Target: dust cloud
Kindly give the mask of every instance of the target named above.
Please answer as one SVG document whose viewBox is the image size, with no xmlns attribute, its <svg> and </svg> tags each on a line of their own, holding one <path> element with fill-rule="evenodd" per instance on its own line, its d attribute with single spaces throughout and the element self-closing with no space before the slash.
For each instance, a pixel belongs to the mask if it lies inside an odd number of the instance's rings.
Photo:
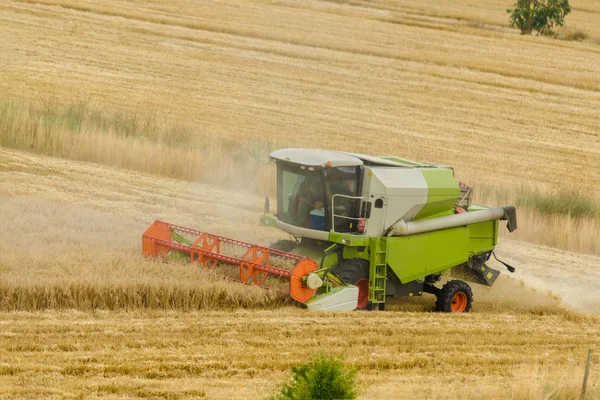
<svg viewBox="0 0 600 400">
<path fill-rule="evenodd" d="M 516 272 L 509 275 L 517 280 L 522 280 L 527 287 L 535 288 L 536 293 L 551 293 L 551 297 L 559 297 L 563 306 L 581 312 L 600 314 L 600 257 L 592 255 L 580 254 L 524 242 L 504 239 L 499 242 L 497 253 L 499 258 L 517 268 Z M 502 270 L 504 274 L 508 274 L 501 264 L 491 261 L 490 266 Z"/>
</svg>

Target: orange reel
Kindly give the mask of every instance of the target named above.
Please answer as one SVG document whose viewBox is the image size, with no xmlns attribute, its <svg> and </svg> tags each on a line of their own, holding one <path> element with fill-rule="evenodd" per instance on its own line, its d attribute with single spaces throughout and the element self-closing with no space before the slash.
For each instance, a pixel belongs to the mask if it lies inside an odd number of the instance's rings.
<svg viewBox="0 0 600 400">
<path fill-rule="evenodd" d="M 198 238 L 192 245 L 192 249 L 201 249 L 202 251 L 220 254 L 220 241 L 218 237 L 207 233 L 202 233 Z M 209 257 L 202 253 L 192 250 L 190 253 L 190 258 L 191 262 L 195 262 L 201 264 L 202 268 L 213 269 L 217 265 L 218 261 Z"/>
<path fill-rule="evenodd" d="M 251 263 L 269 266 L 269 255 L 267 249 L 257 246 L 252 246 L 242 258 L 245 262 L 240 263 L 240 280 L 245 283 L 249 283 L 260 286 L 264 281 L 267 275 L 265 272 L 256 270 Z"/>
<path fill-rule="evenodd" d="M 305 258 L 298 263 L 292 270 L 291 274 L 289 290 L 291 297 L 298 302 L 305 303 L 313 297 L 317 290 L 307 287 L 303 281 L 303 278 L 312 272 L 318 269 L 318 265 L 313 259 Z"/>
</svg>

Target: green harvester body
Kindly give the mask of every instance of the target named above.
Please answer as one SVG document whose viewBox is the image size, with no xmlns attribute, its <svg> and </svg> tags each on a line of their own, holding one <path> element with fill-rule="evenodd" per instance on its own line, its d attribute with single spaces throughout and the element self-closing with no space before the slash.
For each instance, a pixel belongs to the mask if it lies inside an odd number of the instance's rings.
<svg viewBox="0 0 600 400">
<path fill-rule="evenodd" d="M 305 303 L 310 309 L 341 310 L 357 308 L 383 309 L 387 298 L 393 296 L 419 296 L 425 292 L 441 297 L 447 294 L 434 285 L 448 270 L 455 269 L 463 279 L 486 285 L 492 285 L 499 272 L 485 265 L 497 244 L 499 220 L 507 220 L 509 230 L 516 230 L 516 216 L 514 207 L 491 208 L 470 204 L 470 189 L 456 180 L 453 169 L 445 166 L 411 161 L 395 157 L 378 157 L 314 149 L 283 149 L 270 154 L 277 165 L 277 214 L 269 214 L 268 203 L 260 224 L 278 228 L 292 235 L 295 240 L 286 242 L 283 250 L 309 257 L 318 263 L 319 269 L 313 273 L 323 282 L 316 288 L 315 296 Z M 357 300 L 353 301 L 356 291 L 343 296 L 339 293 L 343 288 L 359 287 Z M 322 300 L 335 293 L 340 298 L 329 302 Z M 456 311 L 454 302 L 447 311 Z"/>
</svg>

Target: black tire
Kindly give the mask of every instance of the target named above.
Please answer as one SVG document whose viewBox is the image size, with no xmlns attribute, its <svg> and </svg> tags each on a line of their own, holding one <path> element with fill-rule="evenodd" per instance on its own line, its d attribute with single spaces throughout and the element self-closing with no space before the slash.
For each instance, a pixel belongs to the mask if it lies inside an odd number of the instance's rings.
<svg viewBox="0 0 600 400">
<path fill-rule="evenodd" d="M 369 262 L 363 259 L 351 259 L 349 260 L 345 260 L 339 265 L 333 268 L 332 272 L 342 280 L 345 284 L 355 285 L 359 287 L 359 301 L 357 309 L 362 310 L 371 310 L 371 304 L 368 300 Z M 365 279 L 366 281 L 366 288 L 365 285 Z"/>
<path fill-rule="evenodd" d="M 289 240 L 279 240 L 275 242 L 274 242 L 269 245 L 269 248 L 282 251 L 289 252 L 295 248 L 297 247 L 297 243 L 295 241 Z"/>
<path fill-rule="evenodd" d="M 472 305 L 473 297 L 471 289 L 467 283 L 461 280 L 451 280 L 444 285 L 437 295 L 436 310 L 440 312 L 469 312 Z"/>
</svg>

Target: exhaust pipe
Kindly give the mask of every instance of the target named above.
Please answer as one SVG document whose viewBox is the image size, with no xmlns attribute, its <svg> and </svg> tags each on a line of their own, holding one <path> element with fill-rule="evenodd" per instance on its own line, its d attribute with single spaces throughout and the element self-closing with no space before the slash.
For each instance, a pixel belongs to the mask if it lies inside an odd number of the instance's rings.
<svg viewBox="0 0 600 400">
<path fill-rule="evenodd" d="M 394 235 L 405 236 L 451 228 L 477 223 L 495 220 L 508 220 L 507 228 L 511 232 L 517 229 L 516 210 L 514 206 L 504 206 L 495 208 L 458 214 L 436 218 L 407 222 L 402 219 L 395 224 L 390 228 L 388 236 Z"/>
</svg>

